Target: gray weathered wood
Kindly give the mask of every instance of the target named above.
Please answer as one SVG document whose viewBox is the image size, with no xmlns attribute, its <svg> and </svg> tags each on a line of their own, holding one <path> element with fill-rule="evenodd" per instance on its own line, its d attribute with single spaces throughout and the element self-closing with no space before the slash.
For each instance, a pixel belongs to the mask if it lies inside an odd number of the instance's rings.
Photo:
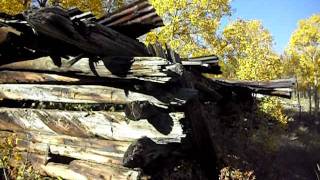
<svg viewBox="0 0 320 180">
<path fill-rule="evenodd" d="M 109 141 L 111 140 L 91 139 L 79 138 L 68 136 L 64 136 L 33 132 L 7 133 L 3 131 L 0 131 L 0 137 L 6 137 L 14 135 L 15 139 L 17 143 L 14 148 L 15 151 L 23 153 L 31 153 L 46 156 L 51 159 L 50 155 L 54 155 L 62 157 L 69 157 L 75 159 L 83 160 L 91 162 L 99 163 L 107 165 L 112 164 L 116 164 L 121 165 L 123 156 L 130 143 L 129 142 Z"/>
<path fill-rule="evenodd" d="M 244 81 L 232 80 L 216 79 L 212 79 L 214 84 L 215 83 L 223 86 L 226 88 L 234 89 L 241 88 L 245 88 L 254 93 L 267 95 L 284 97 L 286 98 L 290 98 L 294 88 L 296 81 L 296 80 L 292 78 L 290 79 L 284 79 L 265 81 Z"/>
<path fill-rule="evenodd" d="M 174 64 L 164 59 L 156 57 L 134 57 L 132 60 L 132 64 L 128 71 L 126 76 L 120 76 L 114 75 L 111 71 L 107 69 L 103 61 L 99 61 L 95 63 L 95 67 L 96 75 L 90 67 L 88 58 L 81 59 L 71 67 L 59 67 L 55 65 L 52 61 L 50 57 L 44 57 L 33 60 L 22 61 L 4 65 L 0 66 L 0 69 L 18 70 L 33 71 L 39 71 L 49 73 L 51 72 L 63 74 L 69 74 L 88 76 L 96 76 L 119 79 L 135 79 L 148 81 L 161 83 L 165 83 L 174 78 L 178 78 L 180 75 L 172 71 Z M 63 59 L 63 63 L 67 63 L 67 59 Z M 117 58 L 114 58 L 113 61 L 117 61 Z"/>
<path fill-rule="evenodd" d="M 130 91 L 126 91 L 122 89 L 110 87 L 103 86 L 89 85 L 72 85 L 68 86 L 60 85 L 48 85 L 26 84 L 0 84 L 0 98 L 4 99 L 21 100 L 29 100 L 51 102 L 74 103 L 103 103 L 124 104 L 128 103 L 132 101 L 144 100 L 160 106 L 165 106 L 167 103 L 162 102 L 155 98 L 151 96 L 140 93 Z"/>
<path fill-rule="evenodd" d="M 84 161 L 76 160 L 71 162 L 69 166 L 73 171 L 84 175 L 90 179 L 104 179 L 109 180 L 113 179 L 118 180 L 137 180 L 140 174 L 139 171 L 128 169 L 121 166 L 116 166 L 114 165 L 110 166 L 106 166 L 101 164 L 95 163 L 89 163 Z"/>
<path fill-rule="evenodd" d="M 29 130 L 62 135 L 68 135 L 76 137 L 84 137 L 88 138 L 97 137 L 114 140 L 129 141 L 135 140 L 140 138 L 146 136 L 155 140 L 171 139 L 171 141 L 179 142 L 184 135 L 179 120 L 184 117 L 183 113 L 170 113 L 173 122 L 171 132 L 167 134 L 162 134 L 146 120 L 134 121 L 128 121 L 124 113 L 120 112 L 82 112 L 70 111 L 48 110 L 27 109 L 9 108 L 0 108 L 0 130 L 21 131 Z"/>
</svg>

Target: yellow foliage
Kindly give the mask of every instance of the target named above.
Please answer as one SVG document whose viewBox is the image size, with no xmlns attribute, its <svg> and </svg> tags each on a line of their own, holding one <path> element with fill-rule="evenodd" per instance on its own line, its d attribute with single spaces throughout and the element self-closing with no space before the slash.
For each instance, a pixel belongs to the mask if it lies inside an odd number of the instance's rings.
<svg viewBox="0 0 320 180">
<path fill-rule="evenodd" d="M 5 14 L 10 14 L 12 15 L 17 14 L 25 10 L 29 5 L 31 1 L 32 0 L 0 0 L 0 12 L 7 13 Z"/>
<path fill-rule="evenodd" d="M 5 138 L 4 139 L 0 145 L 0 168 L 6 169 L 6 176 L 10 176 L 13 179 L 22 180 L 29 179 L 36 180 L 40 180 L 41 176 L 35 171 L 29 161 L 22 161 L 22 157 L 20 153 L 15 150 L 16 144 L 17 146 L 18 141 L 17 137 L 14 135 L 12 135 Z M 19 164 L 19 166 L 13 167 L 15 168 L 10 167 L 10 162 L 14 162 L 15 164 Z"/>
<path fill-rule="evenodd" d="M 233 167 L 225 167 L 220 170 L 219 180 L 230 180 L 228 179 L 237 180 L 255 180 L 256 178 L 254 174 L 254 171 L 243 171 L 239 169 L 231 168 Z"/>
<path fill-rule="evenodd" d="M 147 35 L 146 42 L 151 44 L 155 39 L 163 44 L 167 43 L 183 57 L 190 56 L 195 56 L 213 54 L 217 54 L 219 49 L 218 44 L 218 38 L 216 33 L 219 27 L 221 18 L 226 15 L 230 14 L 230 0 L 159 0 L 150 0 L 151 4 L 156 8 L 158 14 L 163 17 L 166 25 L 158 30 L 152 32 Z"/>
<path fill-rule="evenodd" d="M 299 82 L 300 87 L 304 89 L 308 87 L 319 87 L 320 75 L 320 14 L 311 16 L 309 19 L 302 20 L 298 23 L 298 27 L 296 31 L 292 35 L 290 41 L 289 46 L 286 51 L 289 56 L 289 63 L 294 65 L 293 73 L 296 75 Z"/>
<path fill-rule="evenodd" d="M 265 29 L 260 21 L 255 20 L 247 21 L 242 20 L 238 20 L 231 23 L 224 28 L 222 39 L 223 43 L 221 43 L 224 47 L 221 52 L 221 56 L 224 57 L 224 61 L 222 61 L 223 77 L 228 78 L 233 78 L 245 80 L 269 80 L 278 78 L 283 72 L 283 68 L 281 60 L 279 56 L 272 51 L 273 40 L 270 32 Z"/>
<path fill-rule="evenodd" d="M 59 2 L 61 6 L 68 8 L 73 7 L 77 7 L 84 11 L 92 11 L 95 15 L 99 16 L 103 15 L 104 11 L 103 7 L 102 0 L 60 0 Z M 0 0 L 0 12 L 3 12 L 9 14 L 16 14 L 20 13 L 26 9 L 30 4 L 32 0 Z M 51 3 L 55 0 L 49 0 L 50 4 Z"/>
<path fill-rule="evenodd" d="M 261 111 L 269 115 L 277 120 L 280 124 L 285 125 L 288 123 L 288 117 L 285 115 L 283 106 L 281 102 L 278 98 L 272 97 L 267 97 L 269 98 L 264 98 L 260 104 L 260 107 Z"/>
<path fill-rule="evenodd" d="M 66 7 L 64 8 L 77 7 L 83 11 L 90 11 L 97 16 L 101 16 L 104 14 L 103 3 L 102 5 L 102 0 L 60 0 L 59 2 L 61 6 Z M 51 1 L 52 3 L 52 0 Z"/>
</svg>

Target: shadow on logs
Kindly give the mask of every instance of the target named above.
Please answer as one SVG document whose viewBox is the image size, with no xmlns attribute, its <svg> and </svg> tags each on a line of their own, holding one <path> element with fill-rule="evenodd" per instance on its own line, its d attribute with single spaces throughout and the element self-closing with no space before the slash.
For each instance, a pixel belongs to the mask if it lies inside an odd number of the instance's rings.
<svg viewBox="0 0 320 180">
<path fill-rule="evenodd" d="M 192 157 L 188 156 L 186 152 L 182 149 L 182 145 L 177 143 L 158 144 L 146 137 L 144 137 L 132 143 L 128 148 L 124 156 L 123 161 L 123 166 L 130 168 L 140 168 L 143 170 L 143 174 L 149 177 L 150 175 L 152 180 L 174 180 L 178 179 L 183 180 L 206 180 L 208 179 L 198 163 L 193 160 L 192 161 Z"/>
<path fill-rule="evenodd" d="M 166 109 L 160 108 L 154 105 L 147 101 L 135 101 L 127 104 L 125 111 L 126 117 L 132 120 L 137 121 L 143 119 L 147 119 L 148 122 L 157 130 L 161 133 L 165 135 L 167 135 L 171 133 L 174 124 L 173 120 L 170 116 Z"/>
</svg>

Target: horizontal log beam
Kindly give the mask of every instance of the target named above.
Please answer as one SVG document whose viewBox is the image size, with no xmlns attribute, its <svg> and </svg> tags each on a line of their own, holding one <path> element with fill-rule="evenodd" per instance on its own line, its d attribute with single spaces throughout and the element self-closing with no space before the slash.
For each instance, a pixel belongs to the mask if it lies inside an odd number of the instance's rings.
<svg viewBox="0 0 320 180">
<path fill-rule="evenodd" d="M 74 160 L 69 163 L 65 163 L 61 162 L 60 163 L 54 162 L 47 162 L 51 158 L 46 156 L 28 152 L 22 152 L 24 153 L 19 153 L 22 158 L 23 162 L 30 162 L 30 163 L 35 171 L 36 172 L 44 176 L 49 176 L 55 178 L 62 178 L 68 180 L 77 180 L 100 179 L 106 179 L 133 180 L 137 180 L 140 172 L 135 170 L 129 169 L 119 165 L 114 165 L 109 164 L 109 165 L 79 160 Z M 10 162 L 10 167 L 19 167 L 21 164 L 21 160 L 20 162 L 12 159 Z"/>
<path fill-rule="evenodd" d="M 16 145 L 14 146 L 14 150 L 18 152 L 36 154 L 46 156 L 47 160 L 54 161 L 53 155 L 57 157 L 65 157 L 108 165 L 113 164 L 122 165 L 122 158 L 130 143 L 128 142 L 124 142 L 105 140 L 78 138 L 67 136 L 60 136 L 41 133 L 32 132 L 28 132 L 10 133 L 4 131 L 0 131 L 0 137 L 5 138 L 11 136 L 15 138 Z M 5 140 L 0 140 L 1 143 Z"/>
<path fill-rule="evenodd" d="M 215 83 L 224 86 L 227 88 L 236 88 L 234 89 L 240 88 L 244 88 L 252 92 L 253 93 L 261 94 L 273 96 L 277 96 L 286 98 L 290 98 L 292 92 L 296 82 L 297 81 L 293 78 L 290 79 L 284 79 L 265 81 L 244 81 L 230 80 L 216 79 L 212 79 L 214 84 Z"/>
<path fill-rule="evenodd" d="M 0 108 L 0 130 L 21 131 L 30 130 L 54 134 L 67 135 L 78 137 L 83 137 L 87 138 L 96 137 L 113 140 L 132 141 L 140 138 L 146 136 L 155 140 L 171 139 L 171 141 L 180 142 L 181 138 L 185 136 L 179 121 L 184 117 L 183 113 L 169 113 L 170 122 L 159 122 L 159 124 L 168 123 L 167 127 L 170 125 L 170 133 L 164 133 L 155 126 L 151 124 L 146 119 L 138 121 L 128 121 L 124 113 L 120 112 L 101 112 L 103 111 L 89 112 L 66 111 L 52 110 L 22 109 L 15 108 Z M 163 120 L 160 117 L 158 121 Z M 157 119 L 152 120 L 157 122 Z"/>
<path fill-rule="evenodd" d="M 132 101 L 144 100 L 152 103 L 156 105 L 163 106 L 167 105 L 169 102 L 165 103 L 160 101 L 154 97 L 144 94 L 136 92 L 128 91 L 126 92 L 125 90 L 117 88 L 103 86 L 89 85 L 72 85 L 68 86 L 58 85 L 47 85 L 25 84 L 0 84 L 0 99 L 23 100 L 29 100 L 49 102 L 74 103 L 103 103 L 122 104 L 126 104 Z"/>
<path fill-rule="evenodd" d="M 140 174 L 138 171 L 125 168 L 121 166 L 106 166 L 101 164 L 95 163 L 89 163 L 84 161 L 76 160 L 70 163 L 69 167 L 74 171 L 80 173 L 78 174 L 82 174 L 91 179 L 106 179 L 127 180 L 137 180 Z"/>
<path fill-rule="evenodd" d="M 111 59 L 101 60 L 93 64 L 94 67 L 90 67 L 89 58 L 83 58 L 81 59 L 71 67 L 64 66 L 60 67 L 56 66 L 52 61 L 50 57 L 44 57 L 33 60 L 29 60 L 11 63 L 0 66 L 0 70 L 16 70 L 33 71 L 51 73 L 57 73 L 62 75 L 67 74 L 87 76 L 95 76 L 116 79 L 134 79 L 153 82 L 161 83 L 165 83 L 180 76 L 182 70 L 177 69 L 171 67 L 178 66 L 164 59 L 156 57 L 135 57 L 131 59 L 125 60 L 121 65 L 120 61 L 122 57 L 117 58 L 116 56 Z M 69 60 L 63 59 L 62 63 L 67 64 Z"/>
</svg>

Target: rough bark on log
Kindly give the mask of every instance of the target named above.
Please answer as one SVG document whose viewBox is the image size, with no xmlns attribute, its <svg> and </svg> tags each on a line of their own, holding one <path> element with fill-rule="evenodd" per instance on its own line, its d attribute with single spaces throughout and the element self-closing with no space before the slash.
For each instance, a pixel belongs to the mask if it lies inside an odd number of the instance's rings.
<svg viewBox="0 0 320 180">
<path fill-rule="evenodd" d="M 170 139 L 171 141 L 180 142 L 181 138 L 184 137 L 183 131 L 179 121 L 184 117 L 183 113 L 170 113 L 171 123 L 170 132 L 165 134 L 158 129 L 159 127 L 152 126 L 147 120 L 135 121 L 127 121 L 124 113 L 118 112 L 82 112 L 70 111 L 48 110 L 25 109 L 11 108 L 0 108 L 0 130 L 21 131 L 29 130 L 64 135 L 68 135 L 78 137 L 84 137 L 88 138 L 97 137 L 113 140 L 130 141 L 138 139 L 144 136 L 147 136 L 155 140 L 161 140 Z M 155 119 L 155 121 L 160 121 L 163 119 Z"/>
<path fill-rule="evenodd" d="M 129 60 L 130 64 L 110 64 L 111 61 L 115 62 L 119 62 L 123 57 L 113 57 L 112 59 L 100 60 L 94 64 L 94 70 L 90 66 L 88 57 L 81 59 L 71 67 L 59 67 L 55 65 L 52 61 L 50 57 L 44 57 L 33 60 L 14 62 L 10 64 L 7 64 L 0 66 L 0 69 L 33 71 L 49 73 L 51 72 L 62 74 L 72 75 L 95 76 L 104 77 L 118 79 L 135 79 L 154 82 L 163 83 L 168 82 L 169 80 L 178 78 L 181 74 L 181 73 L 178 67 L 175 73 L 175 69 L 171 67 L 176 65 L 164 59 L 156 57 L 135 57 Z M 124 72 L 115 72 L 115 69 L 120 69 L 118 68 L 122 68 Z M 67 59 L 63 59 L 63 64 L 67 63 Z M 122 66 L 127 66 L 127 73 L 125 67 Z"/>
</svg>

